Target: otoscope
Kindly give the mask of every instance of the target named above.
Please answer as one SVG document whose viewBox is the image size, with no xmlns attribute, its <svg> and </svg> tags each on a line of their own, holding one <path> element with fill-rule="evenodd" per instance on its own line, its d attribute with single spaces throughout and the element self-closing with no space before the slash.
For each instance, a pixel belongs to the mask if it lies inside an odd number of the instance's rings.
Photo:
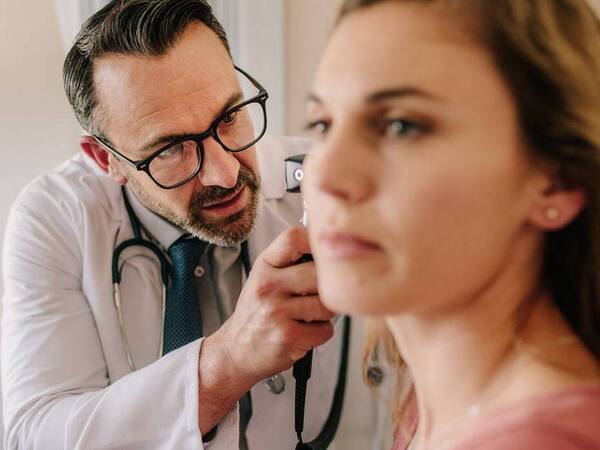
<svg viewBox="0 0 600 450">
<path fill-rule="evenodd" d="M 302 434 L 304 426 L 304 416 L 306 397 L 307 384 L 311 375 L 313 351 L 311 348 L 306 355 L 296 362 L 293 366 L 293 376 L 296 380 L 295 403 L 295 429 L 298 439 L 296 450 L 311 450 L 311 447 L 303 442 Z M 301 193 L 301 182 L 304 176 L 303 163 L 305 157 L 304 153 L 290 157 L 285 160 L 285 170 L 286 188 L 287 192 L 296 193 Z M 306 203 L 304 203 L 303 214 L 300 222 L 305 228 L 308 224 Z M 313 259 L 311 254 L 305 254 L 298 260 L 297 264 L 309 261 Z"/>
<path fill-rule="evenodd" d="M 346 377 L 348 368 L 351 322 L 349 317 L 345 316 L 343 320 L 342 344 L 338 380 L 334 393 L 334 399 L 326 421 L 317 437 L 308 443 L 303 442 L 302 435 L 304 427 L 304 418 L 307 384 L 311 375 L 313 351 L 311 350 L 293 365 L 293 376 L 296 380 L 295 403 L 295 429 L 298 439 L 296 450 L 326 450 L 333 440 L 340 422 L 346 386 Z M 301 182 L 304 176 L 303 163 L 305 155 L 301 154 L 285 159 L 285 174 L 287 191 L 301 193 Z M 300 222 L 305 228 L 308 224 L 306 202 L 304 204 L 303 214 Z M 313 260 L 312 254 L 305 254 L 298 260 L 297 264 Z M 339 317 L 336 316 L 333 320 L 334 324 Z"/>
</svg>

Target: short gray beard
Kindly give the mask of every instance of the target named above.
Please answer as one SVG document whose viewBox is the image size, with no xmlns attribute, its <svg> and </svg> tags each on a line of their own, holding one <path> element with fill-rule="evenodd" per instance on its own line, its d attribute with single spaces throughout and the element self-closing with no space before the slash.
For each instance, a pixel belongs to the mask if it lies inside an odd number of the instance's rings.
<svg viewBox="0 0 600 450">
<path fill-rule="evenodd" d="M 227 247 L 239 244 L 247 239 L 253 228 L 257 213 L 260 188 L 260 179 L 248 168 L 241 166 L 236 186 L 230 189 L 219 187 L 213 187 L 205 188 L 201 191 L 193 194 L 188 210 L 188 215 L 184 218 L 179 217 L 165 205 L 159 203 L 149 196 L 146 192 L 133 177 L 128 179 L 128 183 L 141 202 L 149 209 L 183 230 L 202 240 L 214 245 Z M 201 217 L 202 206 L 209 201 L 215 201 L 228 196 L 242 188 L 246 186 L 249 197 L 248 202 L 244 210 L 216 222 L 204 221 Z"/>
</svg>

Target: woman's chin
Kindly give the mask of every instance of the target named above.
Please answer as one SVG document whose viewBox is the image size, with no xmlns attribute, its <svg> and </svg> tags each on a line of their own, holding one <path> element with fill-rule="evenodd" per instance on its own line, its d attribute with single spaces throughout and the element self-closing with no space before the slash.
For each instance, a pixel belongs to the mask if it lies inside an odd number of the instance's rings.
<svg viewBox="0 0 600 450">
<path fill-rule="evenodd" d="M 359 316 L 383 316 L 388 315 L 391 308 L 397 307 L 394 303 L 394 299 L 389 299 L 381 298 L 374 293 L 367 290 L 351 289 L 350 286 L 342 286 L 338 284 L 324 282 L 320 283 L 319 291 L 319 295 L 323 304 L 329 309 L 335 313 Z"/>
</svg>

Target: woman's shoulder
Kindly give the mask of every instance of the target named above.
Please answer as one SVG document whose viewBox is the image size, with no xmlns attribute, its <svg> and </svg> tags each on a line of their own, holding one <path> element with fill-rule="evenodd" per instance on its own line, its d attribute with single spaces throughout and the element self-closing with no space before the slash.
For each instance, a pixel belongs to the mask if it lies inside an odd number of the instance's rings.
<svg viewBox="0 0 600 450">
<path fill-rule="evenodd" d="M 455 447 L 456 450 L 468 450 L 481 449 L 492 450 L 541 448 L 548 450 L 579 449 L 583 450 L 600 449 L 600 385 L 570 389 L 559 393 L 522 401 L 484 419 L 478 427 Z"/>
</svg>

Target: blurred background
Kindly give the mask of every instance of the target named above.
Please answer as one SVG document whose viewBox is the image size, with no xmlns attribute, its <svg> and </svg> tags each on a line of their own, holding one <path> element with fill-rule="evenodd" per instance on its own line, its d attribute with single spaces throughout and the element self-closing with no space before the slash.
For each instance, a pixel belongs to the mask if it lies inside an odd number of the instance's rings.
<svg viewBox="0 0 600 450">
<path fill-rule="evenodd" d="M 63 93 L 61 73 L 63 60 L 75 34 L 83 20 L 107 2 L 103 0 L 46 0 L 26 1 L 0 0 L 0 156 L 0 245 L 9 208 L 23 187 L 38 175 L 55 167 L 78 151 L 77 141 L 80 130 Z M 336 15 L 338 0 L 215 0 L 210 1 L 229 35 L 236 63 L 248 71 L 264 84 L 271 94 L 268 106 L 270 134 L 299 134 L 303 124 L 305 95 L 310 85 L 312 75 Z"/>
</svg>

